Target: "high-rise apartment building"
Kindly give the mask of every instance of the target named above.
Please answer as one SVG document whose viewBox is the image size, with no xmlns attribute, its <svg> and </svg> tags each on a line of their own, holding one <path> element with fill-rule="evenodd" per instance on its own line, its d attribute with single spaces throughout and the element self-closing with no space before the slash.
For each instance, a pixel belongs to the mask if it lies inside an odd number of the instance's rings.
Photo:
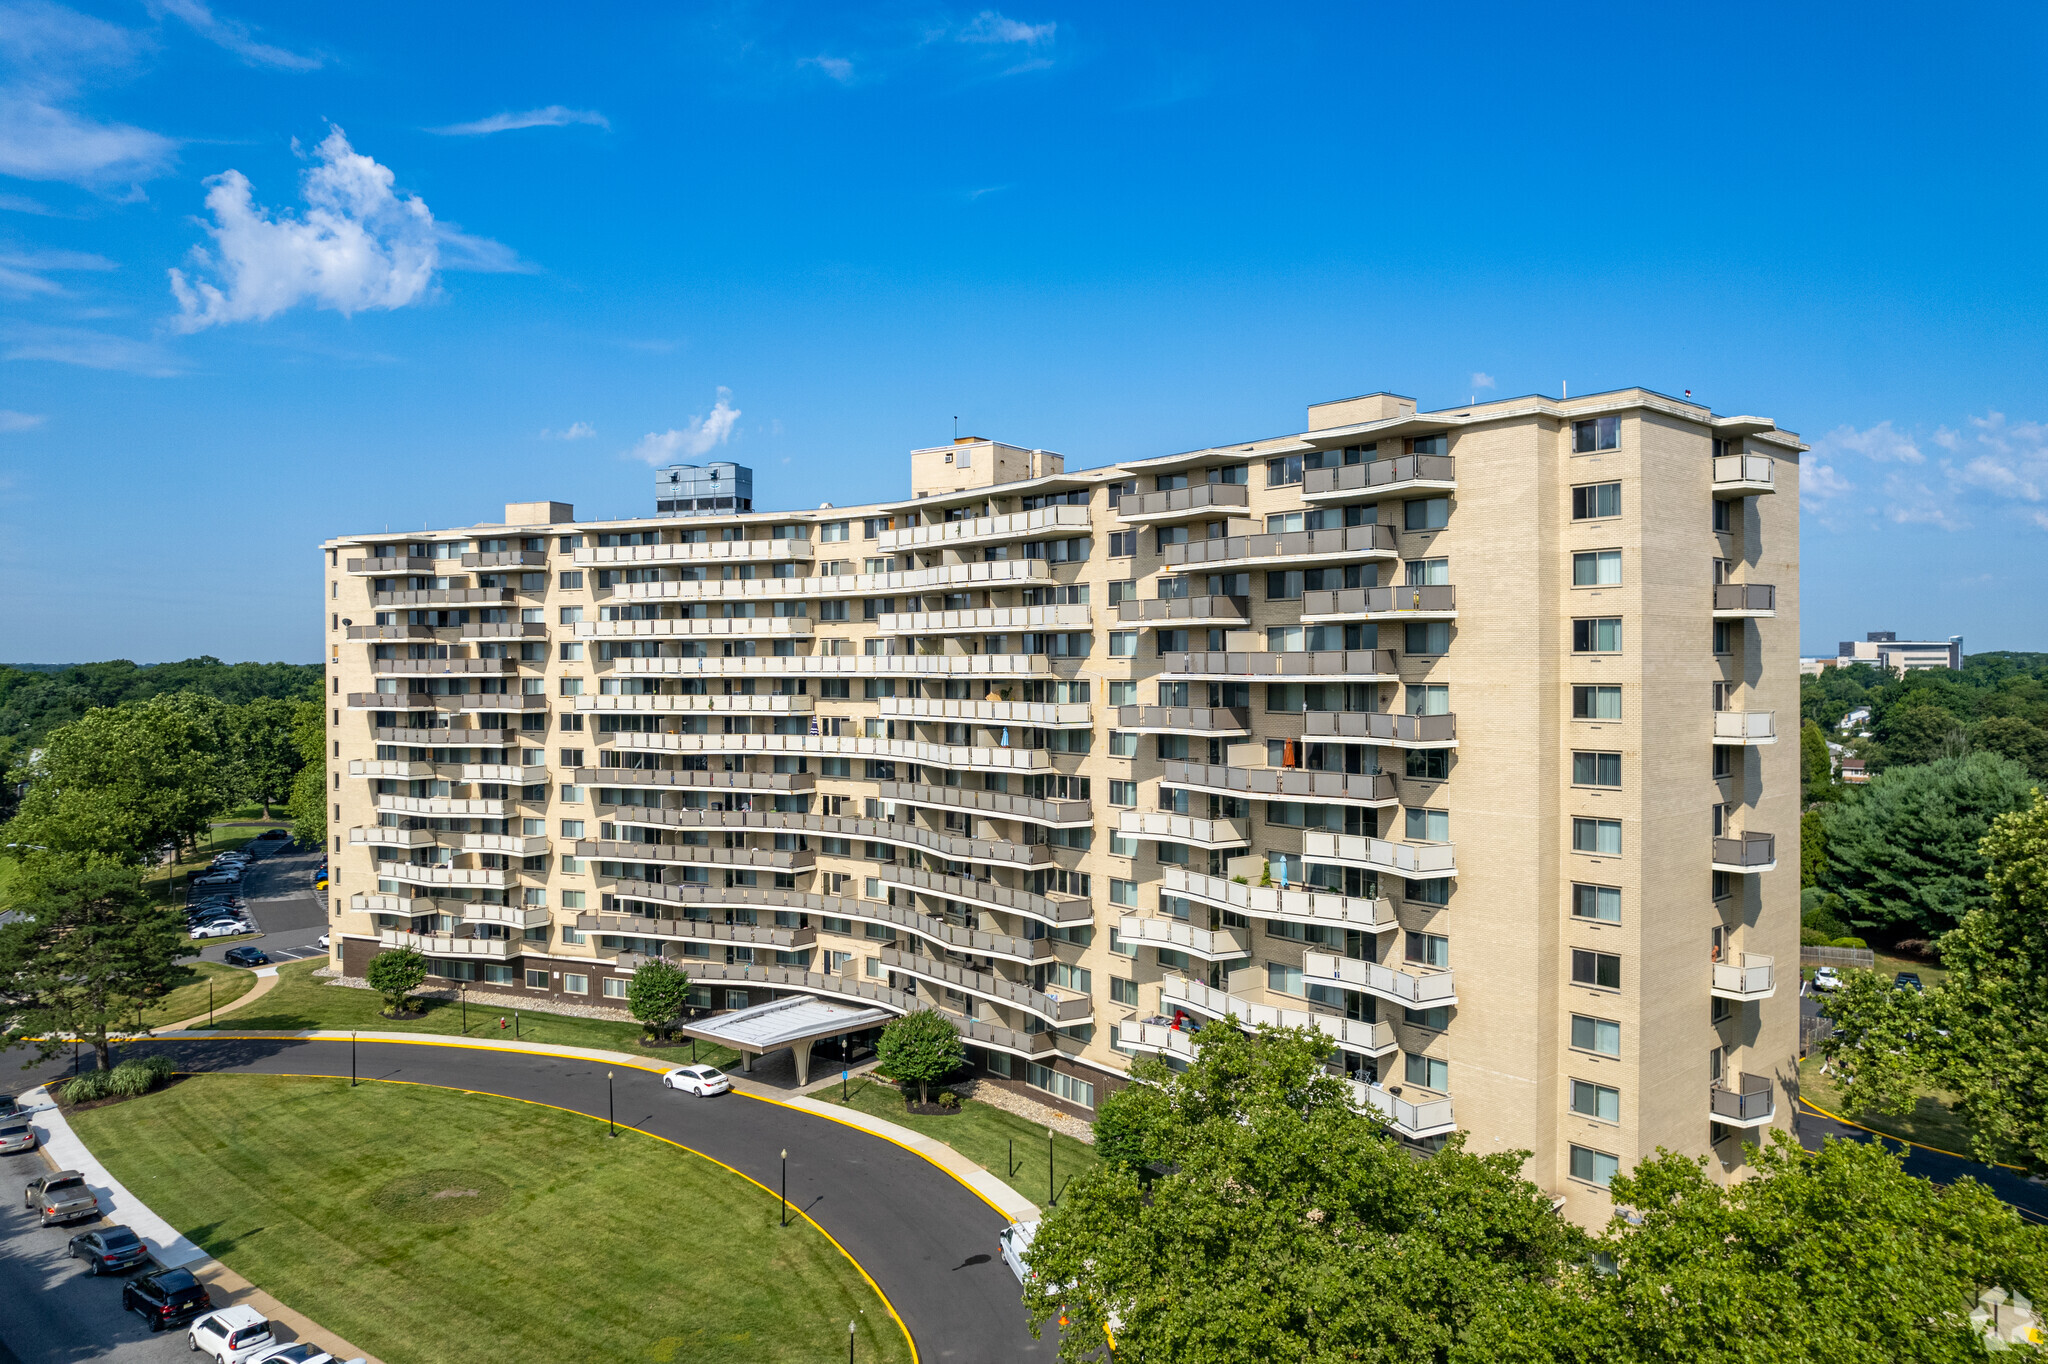
<svg viewBox="0 0 2048 1364">
<path fill-rule="evenodd" d="M 1478 1151 L 1531 1150 L 1527 1172 L 1584 1221 L 1607 1215 L 1606 1179 L 1662 1145 L 1739 1173 L 1742 1140 L 1789 1123 L 1797 1053 L 1797 438 L 1773 425 L 1634 388 L 1562 401 L 1531 396 L 1430 413 L 1384 393 L 1311 407 L 1304 432 L 1068 473 L 1058 455 L 975 439 L 912 453 L 912 497 L 866 507 L 583 523 L 559 502 L 508 506 L 503 524 L 328 541 L 334 961 L 352 975 L 385 946 L 415 945 L 442 976 L 517 997 L 620 1003 L 635 966 L 659 955 L 689 970 L 698 1004 L 721 1010 L 796 992 L 947 1011 L 966 1033 L 980 1074 L 1088 1116 L 1140 1052 L 1189 1057 L 1193 1032 L 1227 1018 L 1318 1027 L 1337 1067 L 1403 1138 L 1427 1147 L 1462 1129 Z"/>
</svg>

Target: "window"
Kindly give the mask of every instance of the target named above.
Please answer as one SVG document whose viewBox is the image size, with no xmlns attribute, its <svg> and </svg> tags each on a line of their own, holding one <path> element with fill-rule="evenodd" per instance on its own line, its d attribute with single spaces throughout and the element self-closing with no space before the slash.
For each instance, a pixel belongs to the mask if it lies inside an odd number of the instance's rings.
<svg viewBox="0 0 2048 1364">
<path fill-rule="evenodd" d="M 1112 531 L 1109 536 L 1109 556 L 1114 557 L 1131 557 L 1137 553 L 1138 531 Z"/>
<path fill-rule="evenodd" d="M 1588 985 L 1597 988 L 1617 990 L 1621 988 L 1621 960 L 1618 955 L 1579 949 L 1572 949 L 1572 979 L 1575 984 Z"/>
<path fill-rule="evenodd" d="M 846 542 L 850 537 L 850 523 L 846 521 L 824 523 L 820 528 L 820 540 L 825 543 Z"/>
<path fill-rule="evenodd" d="M 1617 618 L 1593 618 L 1573 620 L 1573 651 L 1580 653 L 1600 653 L 1619 652 L 1621 648 L 1621 620 Z"/>
<path fill-rule="evenodd" d="M 1113 1003 L 1135 1007 L 1139 1004 L 1138 984 L 1134 981 L 1111 977 L 1110 982 L 1110 996 Z"/>
<path fill-rule="evenodd" d="M 1407 713 L 1413 715 L 1440 715 L 1449 713 L 1448 686 L 1411 684 L 1406 688 Z"/>
<path fill-rule="evenodd" d="M 1409 1008 L 1404 1010 L 1404 1021 L 1409 1026 L 1444 1032 L 1448 1027 L 1450 1010 L 1448 1006 L 1434 1006 L 1429 1008 L 1419 1009 Z"/>
<path fill-rule="evenodd" d="M 1185 973 L 1190 970 L 1190 958 L 1186 952 L 1161 947 L 1156 950 L 1157 963 L 1161 968 Z"/>
<path fill-rule="evenodd" d="M 1621 849 L 1621 823 L 1615 820 L 1574 817 L 1572 824 L 1573 851 L 1619 856 Z"/>
<path fill-rule="evenodd" d="M 1571 1020 L 1571 1046 L 1575 1049 L 1616 1057 L 1620 1056 L 1620 1023 L 1588 1016 L 1572 1015 Z"/>
<path fill-rule="evenodd" d="M 1439 969 L 1448 969 L 1450 962 L 1447 936 L 1410 931 L 1405 934 L 1404 958 L 1407 962 Z"/>
<path fill-rule="evenodd" d="M 1602 1122 L 1619 1123 L 1619 1095 L 1617 1089 L 1576 1080 L 1571 1081 L 1571 1107 L 1573 1112 Z"/>
<path fill-rule="evenodd" d="M 584 750 L 580 748 L 563 748 L 558 751 L 561 766 L 568 768 L 581 768 L 584 764 Z"/>
<path fill-rule="evenodd" d="M 1574 587 L 1617 585 L 1621 582 L 1621 550 L 1602 550 L 1574 553 L 1572 557 Z"/>
<path fill-rule="evenodd" d="M 1447 525 L 1449 508 L 1449 497 L 1433 497 L 1422 499 L 1412 499 L 1404 502 L 1404 529 L 1411 532 L 1442 528 Z"/>
<path fill-rule="evenodd" d="M 562 836 L 566 839 L 580 839 L 584 837 L 584 820 L 561 820 L 560 824 Z"/>
<path fill-rule="evenodd" d="M 1112 779 L 1109 784 L 1110 788 L 1109 804 L 1125 807 L 1135 807 L 1138 799 L 1138 782 Z"/>
<path fill-rule="evenodd" d="M 549 981 L 549 973 L 545 970 L 527 969 L 525 973 L 525 983 L 528 988 L 544 989 L 548 987 Z"/>
<path fill-rule="evenodd" d="M 1739 622 L 1715 622 L 1713 626 L 1712 645 L 1712 652 L 1717 655 L 1733 654 L 1735 645 L 1739 638 Z"/>
<path fill-rule="evenodd" d="M 1111 904 L 1126 907 L 1136 907 L 1138 903 L 1138 887 L 1135 881 L 1112 878 L 1109 883 L 1109 898 Z"/>
<path fill-rule="evenodd" d="M 1303 476 L 1304 464 L 1300 454 L 1268 460 L 1266 466 L 1266 487 L 1277 487 L 1301 484 Z"/>
<path fill-rule="evenodd" d="M 1404 878 L 1404 898 L 1414 902 L 1442 906 L 1447 905 L 1451 887 L 1451 878 Z"/>
<path fill-rule="evenodd" d="M 1408 750 L 1406 757 L 1406 776 L 1411 779 L 1424 780 L 1442 780 L 1447 778 L 1451 751 L 1442 749 L 1430 750 Z"/>
<path fill-rule="evenodd" d="M 1447 558 L 1433 558 L 1429 559 L 1414 559 L 1406 561 L 1406 586 L 1446 585 L 1450 582 Z"/>
<path fill-rule="evenodd" d="M 564 696 L 575 696 L 583 694 L 583 678 L 561 678 L 560 683 L 560 694 Z"/>
<path fill-rule="evenodd" d="M 1109 738 L 1108 752 L 1111 757 L 1133 758 L 1137 755 L 1139 735 L 1133 732 L 1111 731 Z"/>
<path fill-rule="evenodd" d="M 1570 1148 L 1570 1169 L 1572 1178 L 1603 1187 L 1607 1186 L 1618 1171 L 1619 1163 L 1617 1156 L 1573 1145 Z"/>
<path fill-rule="evenodd" d="M 1442 1059 L 1409 1053 L 1404 1056 L 1404 1072 L 1407 1083 L 1420 1086 L 1441 1092 L 1448 1092 L 1448 1062 Z"/>
<path fill-rule="evenodd" d="M 1110 657 L 1135 657 L 1137 652 L 1138 631 L 1111 631 L 1108 636 L 1108 653 Z"/>
<path fill-rule="evenodd" d="M 1573 520 L 1602 519 L 1620 515 L 1620 483 L 1604 483 L 1593 485 L 1580 485 L 1572 489 L 1573 509 Z"/>
<path fill-rule="evenodd" d="M 1575 421 L 1573 425 L 1573 453 L 1587 453 L 1619 449 L 1620 417 L 1599 417 L 1594 419 Z"/>
<path fill-rule="evenodd" d="M 579 606 L 567 606 L 559 608 L 559 624 L 574 624 L 581 623 L 583 619 L 583 608 Z"/>
<path fill-rule="evenodd" d="M 1094 1086 L 1046 1066 L 1034 1063 L 1026 1063 L 1026 1084 L 1042 1089 L 1079 1107 L 1094 1108 Z"/>
<path fill-rule="evenodd" d="M 584 574 L 580 571 L 565 571 L 558 574 L 558 584 L 561 589 L 580 590 L 584 585 L 583 580 Z"/>
<path fill-rule="evenodd" d="M 1304 992 L 1301 968 L 1269 962 L 1267 966 L 1267 989 L 1275 993 L 1301 996 Z"/>
<path fill-rule="evenodd" d="M 565 973 L 562 978 L 564 992 L 578 994 L 588 994 L 588 988 L 587 975 L 573 973 Z"/>
<path fill-rule="evenodd" d="M 1449 842 L 1449 812 L 1441 810 L 1410 808 L 1405 811 L 1406 837 L 1412 841 Z"/>
<path fill-rule="evenodd" d="M 1441 655 L 1447 653 L 1450 636 L 1450 622 L 1426 622 L 1422 623 L 1408 623 L 1405 627 L 1405 651 L 1411 655 Z"/>
<path fill-rule="evenodd" d="M 1573 781 L 1574 785 L 1619 788 L 1622 783 L 1622 755 L 1618 753 L 1577 751 L 1573 753 Z"/>
<path fill-rule="evenodd" d="M 1408 438 L 1405 443 L 1406 453 L 1420 455 L 1446 455 L 1448 450 L 1448 436 L 1441 434 L 1429 436 Z"/>
<path fill-rule="evenodd" d="M 1734 775 L 1734 754 L 1736 750 L 1727 746 L 1715 745 L 1712 750 L 1712 776 L 1716 779 L 1724 779 Z"/>
<path fill-rule="evenodd" d="M 1271 600 L 1292 600 L 1301 598 L 1303 590 L 1303 574 L 1299 571 L 1271 571 L 1266 574 L 1266 599 Z"/>
<path fill-rule="evenodd" d="M 586 908 L 586 892 L 578 890 L 564 890 L 560 892 L 562 908 L 567 909 L 575 909 L 580 910 Z M 573 860 L 564 858 L 564 869 L 568 870 L 568 863 Z"/>
<path fill-rule="evenodd" d="M 1712 502 L 1712 528 L 1715 532 L 1724 533 L 1734 529 L 1731 508 L 1739 504 L 1727 500 L 1717 499 Z"/>
<path fill-rule="evenodd" d="M 1573 719 L 1621 719 L 1621 688 L 1617 686 L 1573 686 L 1572 691 Z"/>
<path fill-rule="evenodd" d="M 601 989 L 603 997 L 617 999 L 624 999 L 627 995 L 627 981 L 623 978 L 609 977 L 601 980 Z"/>
<path fill-rule="evenodd" d="M 1576 917 L 1609 923 L 1619 923 L 1621 918 L 1621 892 L 1619 888 L 1587 884 L 1573 884 L 1572 889 L 1572 915 Z"/>
</svg>

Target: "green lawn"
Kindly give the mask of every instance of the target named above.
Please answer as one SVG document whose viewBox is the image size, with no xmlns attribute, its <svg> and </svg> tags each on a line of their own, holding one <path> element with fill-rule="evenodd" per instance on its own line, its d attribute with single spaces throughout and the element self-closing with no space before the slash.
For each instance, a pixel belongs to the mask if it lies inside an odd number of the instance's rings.
<svg viewBox="0 0 2048 1364">
<path fill-rule="evenodd" d="M 317 957 L 280 966 L 278 983 L 266 996 L 238 1012 L 215 1020 L 219 1030 L 348 1030 L 412 1032 L 451 1035 L 463 1032 L 463 1011 L 458 1001 L 417 1000 L 426 1011 L 425 1018 L 408 1023 L 381 1017 L 382 997 L 368 990 L 336 986 L 312 975 L 327 962 Z M 689 1047 L 652 1049 L 639 1045 L 643 1031 L 638 1024 L 521 1011 L 517 1020 L 518 1040 L 635 1053 L 678 1065 L 692 1060 Z M 514 1038 L 512 1012 L 499 1002 L 472 1002 L 468 1008 L 468 1035 L 503 1040 Z M 723 1066 L 738 1060 L 736 1054 L 721 1048 L 700 1044 L 696 1059 Z M 496 1025 L 500 1016 L 508 1022 L 504 1029 Z"/>
<path fill-rule="evenodd" d="M 967 1101 L 957 1115 L 939 1117 L 907 1113 L 902 1096 L 887 1083 L 869 1079 L 853 1080 L 847 1107 L 897 1123 L 945 1144 L 994 1173 L 1025 1198 L 1043 1207 L 1048 1206 L 1048 1129 L 988 1104 Z M 1060 1188 L 1100 1162 L 1092 1146 L 1062 1135 L 1053 1138 L 1052 1173 Z M 838 1106 L 841 1092 L 835 1087 L 815 1092 L 808 1097 Z M 1016 1161 L 1014 1172 L 1009 1167 L 1013 1141 Z"/>
<path fill-rule="evenodd" d="M 204 961 L 186 961 L 174 967 L 173 991 L 154 1007 L 143 1012 L 141 1021 L 145 1026 L 154 1027 L 182 1020 L 205 1012 L 208 1006 L 208 988 L 211 981 L 213 1005 L 217 1010 L 240 998 L 254 986 L 256 977 L 248 970 Z"/>
<path fill-rule="evenodd" d="M 844 1355 L 848 1320 L 860 1322 L 859 1359 L 907 1362 L 910 1350 L 883 1302 L 828 1239 L 800 1220 L 781 1230 L 776 1196 L 707 1160 L 631 1130 L 609 1140 L 603 1122 L 513 1100 L 415 1086 L 262 1076 L 198 1076 L 139 1100 L 73 1115 L 78 1134 L 128 1188 L 198 1244 L 262 1288 L 390 1364 L 554 1364 L 570 1360 L 693 1361 L 826 1362 Z"/>
<path fill-rule="evenodd" d="M 1930 1087 L 1920 1088 L 1913 1113 L 1901 1116 L 1849 1113 L 1841 1105 L 1841 1093 L 1832 1076 L 1820 1075 L 1820 1059 L 1814 1056 L 1801 1063 L 1801 1093 L 1804 1098 L 1826 1111 L 1886 1135 L 1966 1156 L 1970 1154 L 1971 1125 L 1949 1109 L 1947 1093 Z"/>
</svg>

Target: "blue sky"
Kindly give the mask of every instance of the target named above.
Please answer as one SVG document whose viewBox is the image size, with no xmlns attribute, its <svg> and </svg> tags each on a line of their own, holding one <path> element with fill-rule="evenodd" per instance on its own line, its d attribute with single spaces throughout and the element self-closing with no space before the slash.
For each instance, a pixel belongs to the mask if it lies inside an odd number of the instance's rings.
<svg viewBox="0 0 2048 1364">
<path fill-rule="evenodd" d="M 495 519 L 505 501 L 556 497 L 593 516 L 645 511 L 650 455 L 730 457 L 755 466 L 760 506 L 847 503 L 904 493 L 908 450 L 963 431 L 1063 451 L 1077 467 L 1299 428 L 1307 402 L 1387 388 L 1442 406 L 1477 396 L 1642 384 L 1775 419 L 1809 439 L 1803 631 L 1809 653 L 1873 628 L 1967 638 L 1970 649 L 2048 649 L 2048 396 L 2044 384 L 2039 8 L 1359 6 L 813 6 L 245 5 L 153 0 L 100 6 L 0 3 L 0 661 L 318 657 L 317 541 L 338 532 Z"/>
</svg>

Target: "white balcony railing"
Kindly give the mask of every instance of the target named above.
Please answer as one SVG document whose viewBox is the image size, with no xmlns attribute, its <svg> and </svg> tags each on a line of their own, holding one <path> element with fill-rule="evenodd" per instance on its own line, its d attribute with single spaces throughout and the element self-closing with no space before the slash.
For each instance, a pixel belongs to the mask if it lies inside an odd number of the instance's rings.
<svg viewBox="0 0 2048 1364">
<path fill-rule="evenodd" d="M 883 718 L 933 722 L 950 721 L 986 724 L 1003 724 L 1052 728 L 1092 727 L 1091 707 L 1085 703 L 1045 703 L 907 698 L 883 698 L 878 703 L 878 713 Z"/>
<path fill-rule="evenodd" d="M 1732 962 L 1713 962 L 1711 992 L 1714 997 L 1737 1001 L 1770 999 L 1774 994 L 1774 959 L 1770 955 L 1738 954 Z"/>
<path fill-rule="evenodd" d="M 1227 960 L 1250 956 L 1242 936 L 1234 930 L 1207 930 L 1178 920 L 1125 915 L 1119 922 L 1119 936 L 1124 944 L 1167 948 L 1180 951 L 1204 960 Z"/>
<path fill-rule="evenodd" d="M 678 752 L 738 752 L 890 759 L 940 767 L 971 770 L 1035 772 L 1051 770 L 1050 758 L 1045 750 L 937 744 L 920 741 L 825 735 L 713 735 L 622 733 L 613 736 L 613 748 Z"/>
<path fill-rule="evenodd" d="M 1774 711 L 1715 711 L 1714 716 L 1714 743 L 1726 745 L 1757 745 L 1775 743 Z"/>
<path fill-rule="evenodd" d="M 1339 1048 L 1377 1057 L 1393 1050 L 1397 1044 L 1390 1023 L 1354 1019 L 1308 1009 L 1262 1004 L 1182 977 L 1168 976 L 1160 982 L 1162 1012 L 1182 1007 L 1218 1018 L 1234 1017 L 1245 1027 L 1273 1026 L 1311 1028 L 1326 1035 Z"/>
<path fill-rule="evenodd" d="M 1375 838 L 1310 830 L 1303 834 L 1303 855 L 1306 860 L 1389 871 L 1407 878 L 1456 877 L 1454 845 L 1446 843 L 1397 843 Z"/>
<path fill-rule="evenodd" d="M 387 949 L 408 947 L 429 956 L 448 957 L 466 957 L 500 961 L 509 960 L 520 956 L 521 942 L 512 939 L 463 937 L 437 934 L 420 934 L 392 929 L 381 929 L 379 933 L 380 945 Z"/>
<path fill-rule="evenodd" d="M 1453 974 L 1449 970 L 1415 974 L 1374 963 L 1311 950 L 1304 955 L 1303 979 L 1341 985 L 1410 1007 L 1421 1008 L 1457 1003 Z"/>
<path fill-rule="evenodd" d="M 1353 897 L 1307 889 L 1290 889 L 1275 885 L 1262 887 L 1167 866 L 1161 873 L 1161 889 L 1216 907 L 1252 916 L 1305 924 L 1318 924 L 1376 933 L 1390 931 L 1397 927 L 1390 899 Z"/>
<path fill-rule="evenodd" d="M 1201 818 L 1164 812 L 1120 811 L 1118 816 L 1119 832 L 1124 836 L 1154 841 L 1177 842 L 1206 849 L 1243 847 L 1249 844 L 1248 821 Z"/>
<path fill-rule="evenodd" d="M 881 614 L 876 619 L 876 630 L 883 635 L 970 633 L 1017 630 L 1064 630 L 1087 629 L 1091 624 L 1091 608 L 1086 604 L 1055 605 Z"/>
<path fill-rule="evenodd" d="M 1008 539 L 1087 531 L 1091 524 L 1091 509 L 1085 506 L 1062 505 L 1025 512 L 973 518 L 881 532 L 878 546 L 883 553 L 942 546 L 985 543 Z"/>
<path fill-rule="evenodd" d="M 1358 1108 L 1377 1112 L 1399 1136 L 1412 1140 L 1447 1134 L 1456 1130 L 1451 1099 L 1434 1097 L 1416 1101 L 1392 1093 L 1381 1086 L 1369 1086 L 1353 1080 L 1351 1086 Z"/>
<path fill-rule="evenodd" d="M 588 547 L 575 551 L 575 562 L 581 566 L 684 562 L 762 561 L 812 559 L 816 552 L 808 539 L 770 539 L 607 547 Z"/>
</svg>

